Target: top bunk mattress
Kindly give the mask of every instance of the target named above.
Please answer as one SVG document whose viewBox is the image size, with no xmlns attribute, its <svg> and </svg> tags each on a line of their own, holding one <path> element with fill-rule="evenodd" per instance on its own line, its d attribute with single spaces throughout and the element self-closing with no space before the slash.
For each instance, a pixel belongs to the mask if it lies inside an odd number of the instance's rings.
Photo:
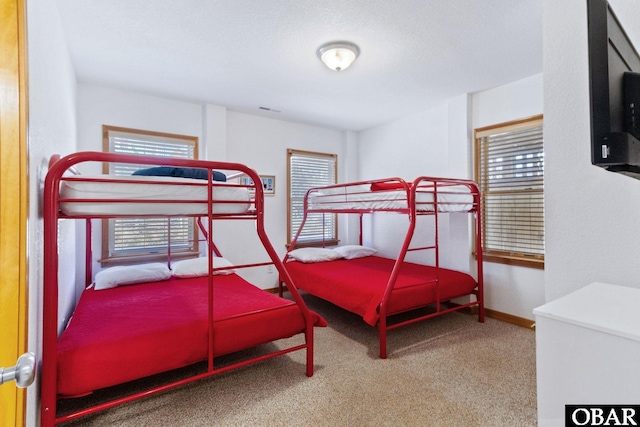
<svg viewBox="0 0 640 427">
<path fill-rule="evenodd" d="M 308 200 L 308 209 L 322 211 L 367 210 L 400 210 L 409 208 L 409 203 L 406 191 L 394 189 L 375 191 L 368 190 L 344 192 L 339 189 L 324 189 L 310 193 Z M 467 187 L 462 185 L 446 187 L 446 190 L 438 190 L 437 197 L 435 192 L 418 188 L 416 192 L 416 211 L 431 212 L 436 209 L 440 212 L 467 212 L 473 210 L 474 197 Z"/>
<path fill-rule="evenodd" d="M 208 185 L 206 181 L 183 178 L 156 176 L 128 176 L 96 175 L 62 178 L 60 186 L 60 210 L 67 215 L 208 215 Z M 251 196 L 248 187 L 234 184 L 214 182 L 212 190 L 212 213 L 217 214 L 235 214 L 247 212 L 251 205 Z"/>
</svg>

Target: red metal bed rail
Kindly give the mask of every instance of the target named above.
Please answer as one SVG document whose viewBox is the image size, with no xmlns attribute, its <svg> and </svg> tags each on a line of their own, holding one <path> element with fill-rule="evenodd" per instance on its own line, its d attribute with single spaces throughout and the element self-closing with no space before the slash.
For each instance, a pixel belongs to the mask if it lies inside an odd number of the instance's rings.
<svg viewBox="0 0 640 427">
<path fill-rule="evenodd" d="M 63 157 L 55 155 L 50 159 L 49 170 L 45 179 L 43 209 L 44 221 L 44 247 L 43 332 L 43 350 L 40 379 L 41 385 L 41 426 L 48 427 L 93 413 L 230 370 L 298 350 L 306 350 L 306 376 L 313 376 L 313 353 L 314 349 L 312 316 L 267 236 L 264 224 L 264 193 L 261 185 L 244 185 L 254 191 L 254 197 L 251 202 L 254 206 L 249 215 L 226 214 L 229 219 L 255 219 L 257 235 L 271 261 L 234 266 L 238 268 L 262 265 L 275 265 L 280 277 L 286 284 L 295 303 L 300 309 L 305 322 L 304 338 L 305 343 L 219 368 L 214 366 L 213 342 L 213 276 L 209 273 L 209 309 L 208 318 L 209 326 L 207 372 L 185 379 L 157 387 L 62 416 L 57 417 L 57 373 L 58 305 L 58 220 L 65 217 L 59 210 L 60 199 L 58 190 L 66 172 L 77 174 L 76 165 L 87 162 L 113 162 L 146 165 L 159 165 L 206 169 L 208 173 L 207 188 L 207 215 L 208 230 L 213 230 L 213 220 L 225 218 L 225 214 L 214 214 L 212 210 L 213 198 L 212 188 L 215 184 L 211 178 L 214 170 L 231 170 L 250 177 L 253 183 L 261 183 L 259 175 L 252 169 L 240 163 L 190 160 L 97 152 L 79 152 Z M 212 233 L 207 234 L 200 220 L 199 225 L 205 234 L 208 245 L 209 271 L 213 270 L 213 256 L 221 256 L 220 252 L 213 242 Z M 91 282 L 91 242 L 87 240 L 86 281 Z M 74 215 L 73 218 L 86 218 L 86 231 L 90 240 L 91 226 L 90 219 L 99 216 L 89 215 Z"/>
</svg>

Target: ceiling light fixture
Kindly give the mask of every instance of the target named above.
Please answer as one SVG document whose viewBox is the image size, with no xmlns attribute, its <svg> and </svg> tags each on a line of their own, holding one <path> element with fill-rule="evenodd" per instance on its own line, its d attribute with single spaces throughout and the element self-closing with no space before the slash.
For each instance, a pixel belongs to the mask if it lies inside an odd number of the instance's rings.
<svg viewBox="0 0 640 427">
<path fill-rule="evenodd" d="M 335 71 L 341 71 L 346 69 L 353 63 L 360 53 L 358 46 L 349 42 L 330 42 L 319 47 L 317 51 L 317 55 L 328 68 Z"/>
</svg>

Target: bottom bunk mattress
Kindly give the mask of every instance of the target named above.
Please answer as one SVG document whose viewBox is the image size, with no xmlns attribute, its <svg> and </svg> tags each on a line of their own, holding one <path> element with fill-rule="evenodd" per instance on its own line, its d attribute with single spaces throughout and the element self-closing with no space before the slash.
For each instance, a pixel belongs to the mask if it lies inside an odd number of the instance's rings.
<svg viewBox="0 0 640 427">
<path fill-rule="evenodd" d="M 353 259 L 341 259 L 333 261 L 313 263 L 294 261 L 287 262 L 286 267 L 296 287 L 354 313 L 361 315 L 366 323 L 374 326 L 378 320 L 378 309 L 396 260 L 374 256 Z M 473 293 L 478 283 L 468 274 L 447 269 L 404 262 L 388 303 L 387 315 L 395 314 L 435 303 L 439 298 L 441 302 Z"/>
<path fill-rule="evenodd" d="M 57 393 L 63 397 L 79 396 L 95 390 L 196 363 L 208 359 L 208 278 L 200 277 L 185 279 L 172 278 L 166 281 L 125 286 L 102 290 L 86 289 L 83 293 L 68 326 L 58 340 Z M 305 321 L 300 308 L 293 302 L 257 288 L 235 274 L 214 276 L 214 355 L 219 356 L 298 334 L 305 330 Z M 315 326 L 326 326 L 326 322 L 315 313 L 311 313 Z"/>
</svg>

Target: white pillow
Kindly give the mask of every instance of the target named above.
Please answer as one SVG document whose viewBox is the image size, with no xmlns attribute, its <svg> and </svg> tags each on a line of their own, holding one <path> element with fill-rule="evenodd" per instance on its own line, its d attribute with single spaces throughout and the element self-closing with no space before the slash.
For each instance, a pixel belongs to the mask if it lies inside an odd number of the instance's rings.
<svg viewBox="0 0 640 427">
<path fill-rule="evenodd" d="M 330 249 L 326 248 L 300 248 L 289 252 L 289 260 L 296 260 L 305 263 L 309 263 L 331 261 L 336 260 L 342 258 L 342 256 L 336 252 Z"/>
<path fill-rule="evenodd" d="M 208 256 L 196 258 L 190 259 L 177 262 L 172 265 L 173 276 L 179 278 L 186 278 L 207 276 L 209 272 Z M 213 268 L 232 267 L 232 263 L 226 259 L 221 257 L 213 257 Z M 235 269 L 225 269 L 223 270 L 216 270 L 211 273 L 215 275 L 226 275 L 234 273 Z"/>
<path fill-rule="evenodd" d="M 341 255 L 344 259 L 353 259 L 373 255 L 377 253 L 376 249 L 358 245 L 346 245 L 335 248 L 334 251 Z"/>
<path fill-rule="evenodd" d="M 129 266 L 119 266 L 113 267 L 100 271 L 95 275 L 94 286 L 95 290 L 100 290 L 112 288 L 122 285 L 126 285 L 139 283 L 160 281 L 169 279 L 171 276 L 171 272 L 165 264 L 159 263 L 150 263 L 146 264 Z"/>
</svg>

